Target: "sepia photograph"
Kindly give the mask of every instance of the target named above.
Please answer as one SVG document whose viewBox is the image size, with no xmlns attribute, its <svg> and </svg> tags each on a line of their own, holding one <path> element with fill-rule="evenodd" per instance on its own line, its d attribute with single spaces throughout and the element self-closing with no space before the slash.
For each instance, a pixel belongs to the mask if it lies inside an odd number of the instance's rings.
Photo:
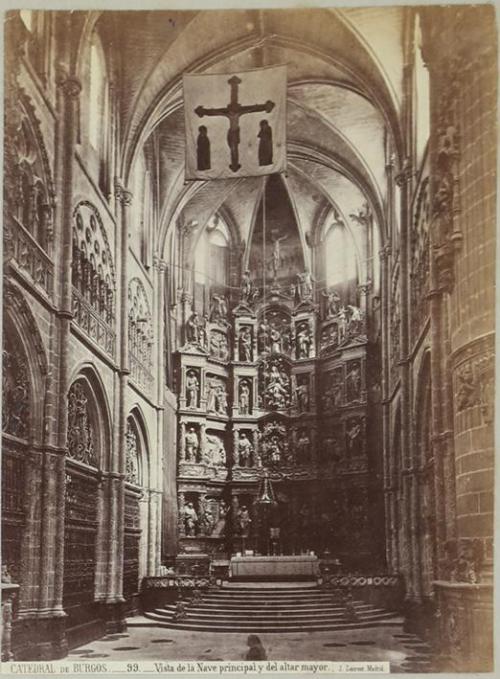
<svg viewBox="0 0 500 679">
<path fill-rule="evenodd" d="M 333 6 L 299 8 L 213 7 L 141 8 L 9 9 L 3 12 L 3 190 L 1 540 L 2 672 L 29 675 L 118 673 L 296 674 L 494 672 L 494 539 L 495 301 L 497 186 L 497 19 L 494 4 Z"/>
</svg>

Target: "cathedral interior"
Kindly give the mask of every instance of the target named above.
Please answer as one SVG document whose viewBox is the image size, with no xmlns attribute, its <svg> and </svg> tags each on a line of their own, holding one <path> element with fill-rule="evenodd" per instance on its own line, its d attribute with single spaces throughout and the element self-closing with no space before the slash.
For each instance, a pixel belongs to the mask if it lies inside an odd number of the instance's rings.
<svg viewBox="0 0 500 679">
<path fill-rule="evenodd" d="M 175 604 L 180 587 L 212 591 L 238 575 L 266 582 L 284 573 L 299 580 L 314 572 L 320 590 L 347 588 L 354 598 L 399 610 L 405 629 L 433 642 L 442 668 L 473 671 L 491 669 L 493 640 L 493 443 L 496 138 L 496 34 L 492 6 L 351 8 L 347 9 L 204 11 L 10 11 L 5 31 L 2 487 L 2 603 L 8 636 L 2 659 L 56 659 L 89 640 L 122 631 L 156 599 Z M 203 181 L 185 181 L 184 73 L 237 73 L 286 63 L 286 172 Z"/>
</svg>

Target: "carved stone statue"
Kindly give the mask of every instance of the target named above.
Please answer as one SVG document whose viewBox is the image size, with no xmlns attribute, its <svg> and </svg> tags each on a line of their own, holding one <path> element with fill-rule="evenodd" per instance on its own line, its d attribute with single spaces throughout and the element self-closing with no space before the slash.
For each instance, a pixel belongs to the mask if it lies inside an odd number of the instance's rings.
<svg viewBox="0 0 500 679">
<path fill-rule="evenodd" d="M 251 466 L 253 449 L 252 445 L 245 432 L 239 432 L 238 449 L 238 453 L 239 465 L 242 467 L 247 467 Z"/>
<path fill-rule="evenodd" d="M 303 412 L 307 412 L 309 409 L 309 386 L 307 382 L 303 382 L 296 385 L 296 390 L 297 406 L 299 411 Z"/>
<path fill-rule="evenodd" d="M 338 313 L 338 339 L 340 344 L 345 340 L 347 331 L 347 325 L 348 321 L 346 307 L 342 306 Z"/>
<path fill-rule="evenodd" d="M 362 441 L 362 424 L 361 420 L 357 419 L 353 419 L 348 422 L 346 429 L 346 435 L 348 452 L 352 455 L 356 455 L 361 453 Z"/>
<path fill-rule="evenodd" d="M 216 411 L 220 414 L 227 415 L 227 394 L 225 386 L 222 382 L 218 382 L 215 388 Z"/>
<path fill-rule="evenodd" d="M 207 412 L 217 412 L 216 403 L 216 396 L 217 380 L 213 378 L 207 378 L 206 392 L 207 404 Z"/>
<path fill-rule="evenodd" d="M 273 242 L 273 247 L 271 257 L 271 263 L 273 275 L 273 280 L 277 279 L 279 270 L 281 265 L 281 252 L 280 243 L 288 237 L 288 235 L 283 235 L 285 236 L 277 237 Z"/>
<path fill-rule="evenodd" d="M 310 354 L 310 350 L 312 341 L 310 328 L 308 323 L 303 323 L 299 325 L 299 330 L 297 334 L 297 358 L 300 359 L 304 358 L 308 358 Z"/>
<path fill-rule="evenodd" d="M 186 458 L 188 462 L 196 462 L 198 454 L 199 448 L 199 439 L 194 427 L 190 427 L 186 434 L 185 438 Z"/>
<path fill-rule="evenodd" d="M 241 293 L 240 297 L 241 301 L 245 304 L 250 305 L 254 302 L 258 292 L 254 287 L 250 274 L 250 270 L 245 270 L 242 276 L 241 285 Z"/>
<path fill-rule="evenodd" d="M 219 343 L 219 347 L 218 356 L 221 360 L 228 360 L 229 356 L 229 349 L 227 339 L 226 337 L 223 333 L 220 337 Z"/>
<path fill-rule="evenodd" d="M 223 296 L 216 294 L 212 295 L 212 301 L 210 311 L 210 320 L 215 322 L 220 321 L 226 321 L 228 313 L 227 301 Z"/>
<path fill-rule="evenodd" d="M 325 307 L 326 307 L 325 312 L 326 311 L 325 315 L 328 319 L 337 315 L 340 309 L 340 297 L 336 291 L 333 290 L 326 293 L 322 291 L 322 297 L 326 298 Z"/>
<path fill-rule="evenodd" d="M 200 341 L 200 326 L 199 317 L 197 312 L 193 312 L 187 321 L 185 330 L 186 332 L 186 341 L 190 344 L 199 345 Z"/>
<path fill-rule="evenodd" d="M 239 360 L 246 362 L 252 362 L 252 336 L 250 327 L 244 326 L 240 328 L 239 337 L 239 342 L 238 340 L 239 348 Z"/>
<path fill-rule="evenodd" d="M 246 415 L 250 413 L 250 388 L 249 384 L 247 380 L 241 380 L 239 386 L 239 414 Z"/>
<path fill-rule="evenodd" d="M 353 363 L 348 369 L 346 377 L 346 391 L 347 401 L 350 402 L 356 400 L 360 400 L 361 396 L 361 373 L 359 364 Z"/>
<path fill-rule="evenodd" d="M 359 307 L 352 305 L 348 305 L 348 312 L 349 316 L 348 321 L 348 331 L 351 336 L 359 335 L 362 331 L 362 313 Z"/>
<path fill-rule="evenodd" d="M 279 353 L 281 350 L 281 335 L 277 328 L 273 326 L 270 326 L 269 334 L 271 346 L 271 353 Z"/>
<path fill-rule="evenodd" d="M 191 537 L 195 536 L 198 523 L 198 516 L 192 502 L 188 502 L 184 508 L 184 519 L 186 535 Z"/>
<path fill-rule="evenodd" d="M 248 510 L 244 504 L 239 510 L 237 515 L 238 519 L 238 523 L 239 533 L 241 537 L 248 537 L 250 528 L 250 524 L 252 520 Z"/>
<path fill-rule="evenodd" d="M 194 371 L 190 370 L 186 376 L 186 386 L 187 408 L 198 408 L 199 381 L 197 376 Z"/>
</svg>

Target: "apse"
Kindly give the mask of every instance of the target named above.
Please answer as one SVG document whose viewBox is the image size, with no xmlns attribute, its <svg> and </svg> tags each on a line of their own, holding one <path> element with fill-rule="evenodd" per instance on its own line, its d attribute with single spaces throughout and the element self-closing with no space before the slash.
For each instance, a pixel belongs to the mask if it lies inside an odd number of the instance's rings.
<svg viewBox="0 0 500 679">
<path fill-rule="evenodd" d="M 258 285 L 263 284 L 267 285 L 292 283 L 297 273 L 305 270 L 304 255 L 297 220 L 288 191 L 280 175 L 271 175 L 265 184 L 259 204 L 250 243 L 249 267 Z"/>
</svg>

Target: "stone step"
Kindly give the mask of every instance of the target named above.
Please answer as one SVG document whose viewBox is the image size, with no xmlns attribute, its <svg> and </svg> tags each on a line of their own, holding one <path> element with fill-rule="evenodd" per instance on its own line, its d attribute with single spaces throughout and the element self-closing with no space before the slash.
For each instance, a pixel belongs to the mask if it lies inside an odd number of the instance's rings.
<svg viewBox="0 0 500 679">
<path fill-rule="evenodd" d="M 306 632 L 335 631 L 363 629 L 378 627 L 392 627 L 401 628 L 403 621 L 402 617 L 394 617 L 390 619 L 374 620 L 352 623 L 340 623 L 336 622 L 299 624 L 291 623 L 285 627 L 284 625 L 270 625 L 266 623 L 255 624 L 250 622 L 240 623 L 230 623 L 214 625 L 213 623 L 193 621 L 173 622 L 150 619 L 137 621 L 132 618 L 128 624 L 129 627 L 142 627 L 175 629 L 191 631 L 249 633 L 253 632 L 260 633 Z"/>
<path fill-rule="evenodd" d="M 187 615 L 188 619 L 218 623 L 227 621 L 242 622 L 248 621 L 253 622 L 263 622 L 281 624 L 290 621 L 303 623 L 321 621 L 343 621 L 345 617 L 345 611 L 340 611 L 333 613 L 327 612 L 321 613 L 317 612 L 304 614 L 298 613 L 294 615 L 287 613 L 282 615 L 274 613 L 242 612 L 220 612 L 216 613 L 199 610 L 187 609 Z M 375 610 L 357 616 L 360 621 L 389 618 L 396 614 L 392 612 Z M 169 609 L 155 609 L 147 613 L 147 616 L 153 616 L 157 618 L 172 620 L 175 613 L 175 608 Z"/>
<path fill-rule="evenodd" d="M 218 606 L 202 603 L 193 604 L 185 602 L 187 611 L 204 611 L 209 615 L 217 615 L 221 613 L 229 614 L 241 612 L 241 614 L 248 615 L 253 613 L 270 614 L 278 614 L 283 615 L 328 613 L 333 614 L 344 613 L 345 606 L 323 604 L 319 606 L 286 606 L 274 605 L 253 607 L 232 605 Z M 357 613 L 362 614 L 366 612 L 377 612 L 383 610 L 364 604 L 355 604 L 354 607 Z M 161 608 L 168 611 L 175 610 L 175 604 L 167 604 Z"/>
</svg>

